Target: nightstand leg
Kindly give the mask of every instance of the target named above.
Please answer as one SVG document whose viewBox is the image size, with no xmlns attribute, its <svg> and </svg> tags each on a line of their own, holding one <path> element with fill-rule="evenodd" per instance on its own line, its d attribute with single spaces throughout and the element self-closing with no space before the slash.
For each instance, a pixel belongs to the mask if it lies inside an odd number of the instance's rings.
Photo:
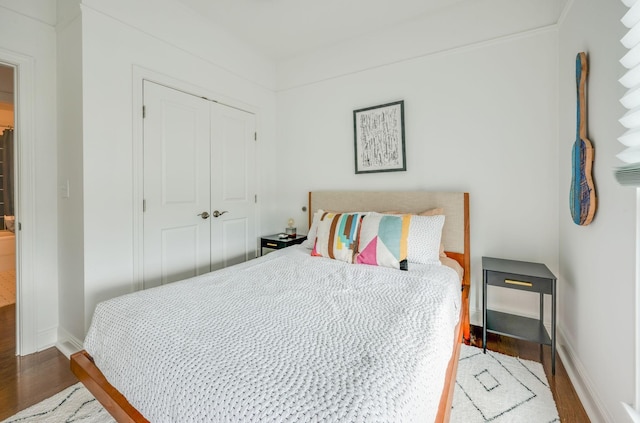
<svg viewBox="0 0 640 423">
<path fill-rule="evenodd" d="M 551 327 L 552 357 L 552 374 L 555 375 L 556 348 L 556 285 L 555 280 L 552 286 L 552 320 Z"/>
<path fill-rule="evenodd" d="M 544 322 L 544 294 L 542 293 L 540 293 L 540 322 Z"/>
<path fill-rule="evenodd" d="M 483 270 L 483 315 L 482 337 L 483 353 L 486 353 L 486 349 L 487 327 L 487 276 L 486 271 Z"/>
<path fill-rule="evenodd" d="M 539 295 L 539 302 L 540 300 L 539 309 L 539 317 L 540 323 L 543 327 L 543 329 L 542 330 L 546 332 L 546 330 L 544 327 L 544 294 L 541 292 Z M 541 342 L 540 347 L 540 359 L 542 363 L 544 348 L 544 346 Z"/>
</svg>

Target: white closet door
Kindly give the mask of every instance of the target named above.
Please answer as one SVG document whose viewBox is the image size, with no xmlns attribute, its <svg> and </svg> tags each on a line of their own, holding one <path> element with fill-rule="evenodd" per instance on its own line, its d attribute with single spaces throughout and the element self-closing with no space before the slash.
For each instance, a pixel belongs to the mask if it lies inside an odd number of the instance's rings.
<svg viewBox="0 0 640 423">
<path fill-rule="evenodd" d="M 143 124 L 144 136 L 144 197 L 145 201 L 144 224 L 144 289 L 209 272 L 211 260 L 211 217 L 205 218 L 204 213 L 210 214 L 210 180 L 210 101 L 156 84 L 144 81 L 144 92 L 145 115 Z"/>
<path fill-rule="evenodd" d="M 239 263 L 255 257 L 257 245 L 256 236 L 256 166 L 255 115 L 241 110 L 211 102 L 211 167 L 212 249 L 212 270 Z M 217 217 L 217 212 L 222 213 Z"/>
</svg>

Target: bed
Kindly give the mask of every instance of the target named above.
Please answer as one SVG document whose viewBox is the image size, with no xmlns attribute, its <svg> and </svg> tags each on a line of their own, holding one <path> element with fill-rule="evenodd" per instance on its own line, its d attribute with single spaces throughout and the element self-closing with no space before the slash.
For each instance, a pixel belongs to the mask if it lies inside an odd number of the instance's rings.
<svg viewBox="0 0 640 423">
<path fill-rule="evenodd" d="M 447 266 L 409 263 L 408 272 L 377 266 L 351 264 L 323 257 L 314 257 L 316 245 L 294 246 L 242 264 L 184 281 L 114 299 L 98 305 L 83 350 L 71 356 L 71 369 L 118 422 L 171 421 L 448 421 L 461 342 L 469 339 L 468 300 L 470 273 L 469 238 L 469 197 L 467 193 L 421 192 L 309 192 L 309 226 L 320 209 L 336 213 L 357 211 L 416 214 L 442 207 L 445 216 L 441 239 L 447 258 L 455 260 L 462 270 L 462 278 Z"/>
</svg>

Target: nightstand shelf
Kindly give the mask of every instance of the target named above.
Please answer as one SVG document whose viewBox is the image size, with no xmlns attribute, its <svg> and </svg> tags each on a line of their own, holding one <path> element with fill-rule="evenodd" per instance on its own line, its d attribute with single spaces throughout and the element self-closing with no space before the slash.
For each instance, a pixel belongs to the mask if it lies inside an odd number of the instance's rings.
<svg viewBox="0 0 640 423">
<path fill-rule="evenodd" d="M 537 319 L 529 318 L 491 310 L 487 310 L 487 322 L 488 332 L 509 336 L 514 338 L 526 340 L 546 345 L 552 345 L 551 339 L 541 321 Z"/>
<path fill-rule="evenodd" d="M 483 349 L 486 353 L 486 341 L 487 333 L 493 333 L 551 346 L 552 366 L 552 373 L 555 374 L 556 339 L 555 323 L 556 319 L 556 278 L 553 274 L 544 264 L 487 257 L 482 257 L 483 273 Z M 537 293 L 539 294 L 539 318 L 535 319 L 488 309 L 487 303 L 488 293 L 488 286 L 494 286 Z M 551 295 L 551 332 L 550 335 L 544 325 L 544 294 Z"/>
</svg>

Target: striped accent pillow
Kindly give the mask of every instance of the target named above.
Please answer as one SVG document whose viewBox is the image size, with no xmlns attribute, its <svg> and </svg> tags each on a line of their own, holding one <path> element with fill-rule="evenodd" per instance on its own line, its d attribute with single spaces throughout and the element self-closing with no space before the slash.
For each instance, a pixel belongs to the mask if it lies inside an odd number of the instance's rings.
<svg viewBox="0 0 640 423">
<path fill-rule="evenodd" d="M 357 239 L 361 220 L 364 214 L 356 213 L 337 213 L 325 212 L 320 218 L 318 223 L 316 239 L 311 255 L 325 257 L 342 261 L 349 263 L 353 263 L 354 253 L 357 247 Z"/>
<path fill-rule="evenodd" d="M 404 270 L 408 270 L 407 260 L 408 252 L 408 244 L 409 230 L 412 216 L 408 214 L 396 216 L 374 213 L 370 213 L 363 220 L 360 231 L 358 253 L 356 256 L 356 263 L 382 266 Z"/>
</svg>

